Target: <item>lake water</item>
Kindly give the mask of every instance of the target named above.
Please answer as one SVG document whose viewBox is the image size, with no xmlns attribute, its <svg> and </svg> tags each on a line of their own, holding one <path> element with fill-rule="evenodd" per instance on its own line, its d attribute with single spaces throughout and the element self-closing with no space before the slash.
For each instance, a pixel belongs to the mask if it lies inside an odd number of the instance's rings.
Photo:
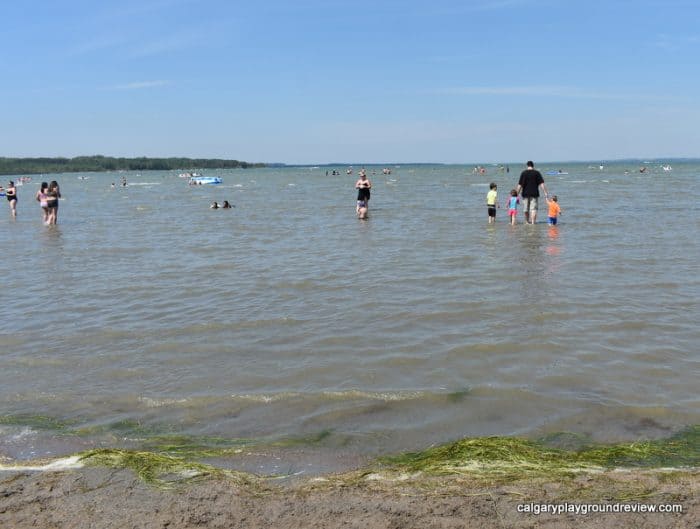
<svg viewBox="0 0 700 529">
<path fill-rule="evenodd" d="M 0 456 L 19 459 L 62 454 L 95 446 L 133 446 L 163 435 L 252 440 L 256 443 L 292 442 L 273 456 L 293 469 L 301 449 L 314 469 L 342 468 L 339 458 L 393 453 L 468 436 L 499 435 L 537 436 L 568 430 L 602 441 L 661 437 L 700 420 L 699 219 L 695 194 L 700 165 L 679 163 L 668 173 L 655 164 L 643 175 L 634 164 L 617 163 L 603 169 L 585 164 L 539 167 L 543 171 L 562 168 L 570 174 L 544 177 L 564 212 L 557 227 L 548 227 L 542 209 L 538 224 L 509 226 L 503 206 L 494 225 L 487 225 L 485 198 L 490 180 L 498 183 L 502 207 L 522 167 L 477 176 L 466 166 L 400 166 L 390 175 L 368 173 L 373 185 L 369 221 L 355 219 L 355 176 L 327 176 L 325 168 L 274 168 L 207 172 L 224 178 L 223 185 L 190 187 L 174 172 L 124 173 L 130 186 L 119 188 L 120 174 L 53 175 L 63 192 L 57 227 L 44 227 L 34 195 L 42 176 L 19 188 L 18 220 L 12 221 L 4 198 L 0 214 L 3 273 L 0 318 Z M 262 451 L 251 457 L 262 471 L 279 470 Z M 235 209 L 209 210 L 210 201 L 229 199 Z"/>
</svg>

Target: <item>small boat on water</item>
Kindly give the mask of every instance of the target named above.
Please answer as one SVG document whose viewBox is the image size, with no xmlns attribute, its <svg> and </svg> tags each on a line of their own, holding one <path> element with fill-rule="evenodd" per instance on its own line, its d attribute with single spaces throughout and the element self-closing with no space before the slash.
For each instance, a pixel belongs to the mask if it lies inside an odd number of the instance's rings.
<svg viewBox="0 0 700 529">
<path fill-rule="evenodd" d="M 559 170 L 555 171 L 548 171 L 547 170 L 546 175 L 552 176 L 557 175 L 568 175 L 569 173 L 565 171 Z"/>
<path fill-rule="evenodd" d="M 180 173 L 178 176 L 181 178 L 187 178 L 198 177 L 203 176 L 199 173 L 195 172 L 186 172 L 184 173 Z"/>
<path fill-rule="evenodd" d="M 224 181 L 220 177 L 204 176 L 192 176 L 189 181 L 189 185 L 201 185 L 216 184 L 220 184 Z"/>
</svg>

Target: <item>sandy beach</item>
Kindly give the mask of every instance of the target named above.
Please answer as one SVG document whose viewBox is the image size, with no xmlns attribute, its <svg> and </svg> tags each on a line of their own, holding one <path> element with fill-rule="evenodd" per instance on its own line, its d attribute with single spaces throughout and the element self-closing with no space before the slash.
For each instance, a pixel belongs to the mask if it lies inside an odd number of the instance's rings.
<svg viewBox="0 0 700 529">
<path fill-rule="evenodd" d="M 90 466 L 78 469 L 54 472 L 4 472 L 0 478 L 0 527 L 17 529 L 28 528 L 153 528 L 182 529 L 199 527 L 216 528 L 402 528 L 575 528 L 633 527 L 638 528 L 697 528 L 700 523 L 699 501 L 700 475 L 697 471 L 613 471 L 593 474 L 585 473 L 570 480 L 527 479 L 508 483 L 491 483 L 465 475 L 435 477 L 382 474 L 361 471 L 281 484 L 251 476 L 233 475 L 208 476 L 185 482 L 173 481 L 166 487 L 146 483 L 129 470 Z M 683 513 L 590 512 L 586 514 L 569 513 L 536 515 L 531 511 L 544 505 L 557 506 L 561 509 L 600 509 L 607 505 L 631 509 L 657 509 L 675 505 L 681 505 Z"/>
</svg>

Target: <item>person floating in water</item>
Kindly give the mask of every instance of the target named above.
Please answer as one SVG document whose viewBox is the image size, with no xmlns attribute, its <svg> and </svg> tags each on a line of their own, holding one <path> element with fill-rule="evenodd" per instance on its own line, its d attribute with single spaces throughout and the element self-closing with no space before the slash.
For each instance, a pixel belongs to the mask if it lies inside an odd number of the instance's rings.
<svg viewBox="0 0 700 529">
<path fill-rule="evenodd" d="M 229 209 L 233 207 L 227 200 L 224 200 L 222 206 L 220 206 L 224 209 Z"/>
<path fill-rule="evenodd" d="M 215 201 L 211 204 L 210 209 L 219 209 L 220 207 L 218 203 L 218 202 Z"/>
</svg>

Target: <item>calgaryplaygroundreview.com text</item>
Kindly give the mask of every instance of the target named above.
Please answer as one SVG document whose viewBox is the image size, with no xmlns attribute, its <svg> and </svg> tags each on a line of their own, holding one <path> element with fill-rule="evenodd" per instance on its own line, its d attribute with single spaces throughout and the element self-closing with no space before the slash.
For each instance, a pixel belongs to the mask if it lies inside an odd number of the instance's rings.
<svg viewBox="0 0 700 529">
<path fill-rule="evenodd" d="M 558 504 L 535 503 L 526 503 L 517 505 L 517 512 L 525 514 L 539 515 L 546 514 L 553 514 L 557 515 L 566 514 L 571 514 L 584 515 L 596 513 L 625 513 L 648 514 L 656 513 L 663 514 L 681 514 L 684 512 L 682 504 L 656 504 L 634 503 L 589 504 L 562 503 Z"/>
</svg>

